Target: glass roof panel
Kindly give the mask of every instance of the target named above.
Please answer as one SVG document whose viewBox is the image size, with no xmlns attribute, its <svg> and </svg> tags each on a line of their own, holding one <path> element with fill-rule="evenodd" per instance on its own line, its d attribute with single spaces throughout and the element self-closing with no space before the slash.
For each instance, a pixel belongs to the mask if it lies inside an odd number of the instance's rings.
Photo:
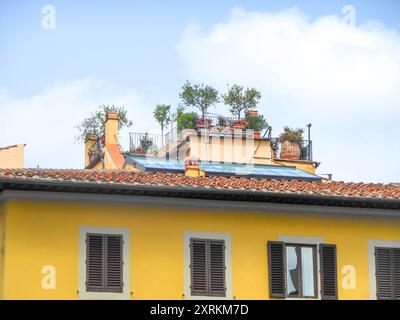
<svg viewBox="0 0 400 320">
<path fill-rule="evenodd" d="M 259 178 L 266 177 L 285 179 L 289 179 L 322 180 L 319 176 L 300 170 L 294 167 L 271 165 L 264 165 L 224 163 L 200 162 L 200 167 L 206 171 L 206 174 L 213 175 L 221 174 L 220 175 L 236 176 L 259 177 Z M 184 168 L 184 162 L 175 160 L 158 159 L 158 158 L 127 156 L 127 163 L 135 163 L 139 169 L 143 171 L 157 171 L 161 170 L 164 171 L 179 172 L 179 171 L 183 172 Z"/>
</svg>

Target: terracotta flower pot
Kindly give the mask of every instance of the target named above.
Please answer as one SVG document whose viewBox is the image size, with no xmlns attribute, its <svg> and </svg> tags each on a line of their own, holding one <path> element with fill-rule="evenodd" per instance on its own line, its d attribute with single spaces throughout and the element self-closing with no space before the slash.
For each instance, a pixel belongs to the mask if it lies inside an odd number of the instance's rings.
<svg viewBox="0 0 400 320">
<path fill-rule="evenodd" d="M 260 139 L 260 131 L 254 131 L 253 134 L 254 139 Z"/>
<path fill-rule="evenodd" d="M 233 122 L 233 128 L 236 129 L 243 129 L 241 130 L 245 129 L 247 124 L 245 120 L 237 120 Z"/>
<path fill-rule="evenodd" d="M 248 116 L 253 116 L 258 117 L 258 111 L 256 110 L 249 110 L 247 113 Z"/>
<path fill-rule="evenodd" d="M 145 155 L 146 153 L 143 149 L 139 148 L 138 147 L 135 151 L 135 154 L 138 155 Z"/>
<path fill-rule="evenodd" d="M 281 144 L 281 148 L 280 157 L 282 159 L 294 160 L 298 160 L 300 159 L 301 151 L 300 145 L 297 143 L 286 141 Z"/>
</svg>

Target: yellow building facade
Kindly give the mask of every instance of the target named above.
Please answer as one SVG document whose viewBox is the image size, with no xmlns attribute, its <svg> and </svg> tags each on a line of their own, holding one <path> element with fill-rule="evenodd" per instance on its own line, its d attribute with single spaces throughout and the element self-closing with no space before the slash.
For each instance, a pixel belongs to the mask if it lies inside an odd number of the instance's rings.
<svg viewBox="0 0 400 320">
<path fill-rule="evenodd" d="M 211 298 L 191 295 L 190 252 L 190 238 L 223 240 L 225 245 L 225 279 L 226 293 L 223 299 L 258 299 L 265 300 L 271 298 L 269 253 L 268 242 L 273 241 L 314 246 L 318 253 L 318 246 L 323 243 L 336 245 L 337 299 L 377 299 L 375 255 L 375 247 L 400 248 L 400 212 L 395 205 L 389 209 L 307 204 L 291 204 L 255 201 L 196 199 L 190 197 L 153 195 L 128 195 L 126 190 L 111 195 L 104 191 L 87 193 L 83 189 L 72 191 L 66 187 L 58 192 L 19 190 L 3 185 L 0 195 L 0 245 L 2 249 L 0 259 L 0 298 L 6 299 L 182 299 Z M 86 258 L 85 243 L 88 234 L 110 233 L 123 236 L 123 290 L 119 293 L 86 292 L 85 287 Z M 316 254 L 315 272 L 316 300 L 321 298 L 321 266 L 320 255 Z"/>
</svg>

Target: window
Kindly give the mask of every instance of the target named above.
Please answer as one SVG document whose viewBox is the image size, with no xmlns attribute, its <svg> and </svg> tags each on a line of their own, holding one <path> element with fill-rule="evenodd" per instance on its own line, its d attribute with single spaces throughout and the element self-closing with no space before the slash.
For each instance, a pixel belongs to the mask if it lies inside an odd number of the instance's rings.
<svg viewBox="0 0 400 320">
<path fill-rule="evenodd" d="M 278 298 L 318 298 L 318 251 L 319 251 L 321 299 L 337 299 L 337 282 L 336 249 L 336 245 L 321 244 L 317 245 L 288 243 L 275 241 L 269 241 L 268 246 L 269 272 L 269 282 L 270 296 Z"/>
<path fill-rule="evenodd" d="M 377 299 L 383 299 L 400 300 L 400 248 L 376 247 L 375 250 L 376 277 Z"/>
<path fill-rule="evenodd" d="M 122 267 L 123 263 L 122 256 L 122 251 L 123 239 L 122 235 L 92 234 L 88 233 L 86 237 L 86 248 L 87 254 L 86 263 L 87 267 L 86 278 L 86 291 L 101 292 L 123 292 L 123 272 Z"/>
<path fill-rule="evenodd" d="M 224 240 L 196 239 L 192 238 L 190 241 L 190 247 L 191 261 L 190 265 L 191 273 L 191 296 L 205 296 L 226 297 L 225 277 L 225 244 Z"/>
<path fill-rule="evenodd" d="M 316 250 L 316 246 L 298 245 L 287 244 L 286 247 L 286 258 L 287 264 L 286 268 L 287 276 L 287 290 L 286 294 L 291 297 L 310 297 L 314 298 L 317 297 L 317 285 Z"/>
<path fill-rule="evenodd" d="M 78 294 L 80 299 L 131 299 L 130 282 L 130 230 L 126 228 L 86 227 L 80 227 L 79 250 Z"/>
</svg>

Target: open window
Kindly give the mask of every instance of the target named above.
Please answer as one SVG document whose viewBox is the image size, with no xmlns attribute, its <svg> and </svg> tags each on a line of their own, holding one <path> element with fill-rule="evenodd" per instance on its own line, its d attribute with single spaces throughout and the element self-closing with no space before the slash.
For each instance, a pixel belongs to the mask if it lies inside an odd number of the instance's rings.
<svg viewBox="0 0 400 320">
<path fill-rule="evenodd" d="M 270 296 L 277 298 L 308 298 L 337 299 L 337 277 L 336 254 L 336 246 L 327 244 L 314 245 L 271 241 L 268 244 L 269 272 L 269 278 Z M 318 283 L 318 269 L 320 272 L 320 283 Z M 319 296 L 318 290 L 319 286 L 321 291 Z"/>
<path fill-rule="evenodd" d="M 287 287 L 286 293 L 288 297 L 309 298 L 317 298 L 317 276 L 316 253 L 317 249 L 316 246 L 310 245 L 286 244 L 286 267 Z"/>
</svg>

